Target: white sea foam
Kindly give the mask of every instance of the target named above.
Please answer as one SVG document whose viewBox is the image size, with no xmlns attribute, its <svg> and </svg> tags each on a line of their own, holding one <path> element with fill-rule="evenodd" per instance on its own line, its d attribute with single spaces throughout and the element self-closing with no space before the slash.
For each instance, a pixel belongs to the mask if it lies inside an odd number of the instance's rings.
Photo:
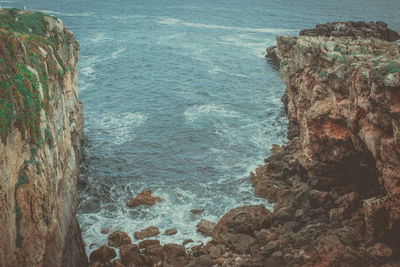
<svg viewBox="0 0 400 267">
<path fill-rule="evenodd" d="M 238 31 L 257 32 L 268 33 L 272 33 L 274 34 L 291 32 L 294 31 L 289 29 L 271 28 L 262 28 L 240 27 L 234 27 L 221 25 L 211 24 L 195 23 L 182 21 L 182 20 L 174 18 L 164 18 L 156 20 L 156 23 L 170 25 L 174 25 L 178 24 L 194 28 L 218 29 L 227 30 Z"/>
<path fill-rule="evenodd" d="M 126 51 L 126 48 L 119 48 L 119 49 L 113 52 L 112 51 L 111 58 L 114 59 L 118 58 L 119 55 Z"/>
<path fill-rule="evenodd" d="M 238 113 L 234 111 L 230 111 L 220 106 L 214 105 L 210 104 L 212 105 L 195 105 L 185 110 L 184 114 L 185 118 L 189 121 L 193 121 L 197 120 L 200 116 L 209 115 L 228 117 L 237 117 Z"/>
<path fill-rule="evenodd" d="M 106 37 L 104 32 L 99 32 L 95 34 L 90 40 L 91 42 L 96 43 L 103 42 L 109 39 L 109 38 Z"/>
<path fill-rule="evenodd" d="M 135 134 L 134 129 L 143 124 L 147 117 L 146 115 L 139 113 L 133 113 L 129 113 L 113 114 L 109 113 L 103 114 L 98 119 L 91 115 L 91 119 L 90 123 L 96 123 L 97 127 L 101 129 L 107 133 L 107 135 L 111 137 L 111 142 L 118 145 L 131 141 L 135 138 Z"/>
</svg>

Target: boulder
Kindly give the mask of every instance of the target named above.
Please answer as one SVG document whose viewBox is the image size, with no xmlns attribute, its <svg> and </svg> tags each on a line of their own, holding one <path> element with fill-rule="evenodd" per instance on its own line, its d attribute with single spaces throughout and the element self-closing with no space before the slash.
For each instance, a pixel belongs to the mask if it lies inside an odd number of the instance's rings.
<svg viewBox="0 0 400 267">
<path fill-rule="evenodd" d="M 139 248 L 136 244 L 128 244 L 126 245 L 122 245 L 120 248 L 121 263 L 125 265 L 126 266 L 134 266 L 138 265 L 143 264 L 144 261 L 143 261 Z"/>
<path fill-rule="evenodd" d="M 114 231 L 113 233 L 109 235 L 108 240 L 108 245 L 112 247 L 119 247 L 122 245 L 130 244 L 132 243 L 131 239 L 127 234 L 127 233 L 119 231 Z"/>
<path fill-rule="evenodd" d="M 90 262 L 107 262 L 117 256 L 117 255 L 114 249 L 108 247 L 104 245 L 102 246 L 96 250 L 93 251 L 90 255 Z"/>
<path fill-rule="evenodd" d="M 133 198 L 126 203 L 127 205 L 128 206 L 132 208 L 136 207 L 140 205 L 144 205 L 151 206 L 155 204 L 157 202 L 161 202 L 163 199 L 161 197 L 155 196 L 152 195 L 152 191 L 150 190 L 145 190 L 139 194 L 134 198 Z"/>
<path fill-rule="evenodd" d="M 146 239 L 148 240 L 144 240 L 139 243 L 139 248 L 142 249 L 147 247 L 151 245 L 160 245 L 160 241 L 158 240 L 150 239 Z"/>
<path fill-rule="evenodd" d="M 213 231 L 215 226 L 216 226 L 216 223 L 206 220 L 202 219 L 198 224 L 197 227 L 197 231 L 201 233 L 205 236 L 212 236 Z"/>
<path fill-rule="evenodd" d="M 150 226 L 150 227 L 144 229 L 139 232 L 135 232 L 134 235 L 135 238 L 138 239 L 142 239 L 147 238 L 158 235 L 159 234 L 159 230 L 158 228 L 154 226 Z"/>
<path fill-rule="evenodd" d="M 258 231 L 264 228 L 269 228 L 271 221 L 271 212 L 262 205 L 252 205 L 250 206 L 246 206 L 234 208 L 222 217 L 215 227 L 213 231 L 213 237 L 216 242 L 221 242 L 226 238 L 222 237 L 227 233 L 236 234 L 253 235 L 254 231 Z"/>
<path fill-rule="evenodd" d="M 146 262 L 151 264 L 155 264 L 163 260 L 163 246 L 155 243 L 147 246 L 146 246 L 143 252 L 144 257 Z"/>
</svg>

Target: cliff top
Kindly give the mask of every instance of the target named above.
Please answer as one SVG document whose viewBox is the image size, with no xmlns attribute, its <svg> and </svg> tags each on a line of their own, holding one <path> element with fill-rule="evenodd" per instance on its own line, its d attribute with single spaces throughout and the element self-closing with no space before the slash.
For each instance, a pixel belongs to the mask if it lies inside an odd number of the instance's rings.
<svg viewBox="0 0 400 267">
<path fill-rule="evenodd" d="M 65 74 L 69 70 L 63 60 L 71 58 L 69 44 L 77 45 L 72 33 L 63 27 L 62 22 L 53 16 L 47 16 L 40 12 L 24 11 L 16 9 L 0 9 L 0 137 L 2 142 L 6 144 L 9 133 L 14 129 L 19 129 L 23 137 L 32 143 L 39 144 L 43 143 L 43 135 L 40 130 L 40 121 L 45 120 L 49 111 L 49 102 L 51 98 L 49 91 L 49 82 L 57 79 L 60 83 Z M 41 114 L 43 110 L 46 114 Z"/>
<path fill-rule="evenodd" d="M 336 22 L 323 24 L 319 24 L 313 29 L 309 29 L 301 30 L 299 34 L 301 36 L 310 36 L 317 37 L 315 36 L 334 37 L 342 37 L 365 38 L 372 38 L 379 39 L 387 41 L 395 41 L 400 39 L 400 35 L 396 32 L 388 28 L 387 24 L 381 21 L 375 22 L 366 22 L 360 21 L 356 22 L 350 21 L 348 22 Z"/>
</svg>

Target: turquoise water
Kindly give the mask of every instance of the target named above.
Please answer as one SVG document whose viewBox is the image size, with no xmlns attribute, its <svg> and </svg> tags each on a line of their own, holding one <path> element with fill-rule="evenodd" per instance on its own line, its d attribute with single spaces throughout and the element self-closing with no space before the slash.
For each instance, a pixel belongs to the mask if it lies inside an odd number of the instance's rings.
<svg viewBox="0 0 400 267">
<path fill-rule="evenodd" d="M 262 203 L 268 206 L 266 201 L 255 196 L 248 175 L 268 156 L 271 145 L 284 143 L 287 124 L 280 99 L 285 88 L 277 73 L 264 57 L 266 47 L 273 45 L 278 34 L 296 35 L 300 29 L 313 27 L 318 23 L 341 20 L 384 20 L 395 30 L 400 31 L 400 21 L 396 18 L 400 9 L 400 0 L 380 1 L 245 1 L 241 0 L 219 1 L 103 1 L 58 1 L 38 0 L 36 1 L 0 1 L 0 6 L 24 6 L 59 16 L 74 33 L 81 45 L 79 69 L 80 98 L 84 105 L 86 142 L 85 147 L 85 159 L 81 168 L 78 216 L 88 253 L 106 241 L 106 236 L 100 233 L 101 229 L 122 230 L 133 236 L 134 232 L 152 225 L 159 227 L 162 233 L 168 228 L 176 228 L 180 232 L 173 236 L 158 236 L 162 242 L 181 242 L 189 237 L 197 242 L 208 240 L 196 233 L 196 225 L 201 218 L 215 221 L 232 208 L 241 205 Z M 150 189 L 165 200 L 153 207 L 127 208 L 124 202 L 145 189 Z M 202 215 L 192 215 L 190 209 L 205 209 Z"/>
</svg>

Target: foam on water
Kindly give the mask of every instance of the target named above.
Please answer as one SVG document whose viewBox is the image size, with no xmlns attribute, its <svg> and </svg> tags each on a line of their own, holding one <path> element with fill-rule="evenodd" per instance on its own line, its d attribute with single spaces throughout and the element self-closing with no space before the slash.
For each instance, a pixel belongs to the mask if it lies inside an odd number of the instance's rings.
<svg viewBox="0 0 400 267">
<path fill-rule="evenodd" d="M 190 27 L 208 29 L 228 30 L 231 31 L 243 31 L 254 32 L 265 33 L 282 34 L 292 32 L 295 30 L 284 29 L 264 28 L 237 27 L 235 27 L 220 25 L 210 24 L 198 23 L 194 23 L 183 21 L 179 19 L 175 18 L 162 18 L 155 21 L 160 24 L 164 24 L 173 26 L 178 24 Z"/>
<path fill-rule="evenodd" d="M 135 139 L 135 129 L 144 123 L 147 118 L 146 115 L 140 113 L 136 113 L 120 113 L 116 114 L 110 113 L 104 113 L 99 116 L 93 117 L 95 116 L 87 118 L 87 123 L 90 125 L 95 125 L 101 129 L 104 133 L 110 137 L 109 141 L 117 145 L 129 142 Z"/>
</svg>

